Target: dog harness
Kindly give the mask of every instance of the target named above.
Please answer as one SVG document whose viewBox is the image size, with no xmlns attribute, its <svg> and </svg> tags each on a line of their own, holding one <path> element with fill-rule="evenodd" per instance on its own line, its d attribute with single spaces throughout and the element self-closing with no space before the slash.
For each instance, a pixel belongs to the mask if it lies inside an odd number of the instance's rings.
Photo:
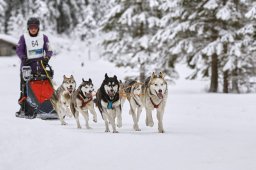
<svg viewBox="0 0 256 170">
<path fill-rule="evenodd" d="M 134 100 L 137 106 L 140 107 L 141 107 L 141 106 L 135 98 L 134 99 Z"/>
<path fill-rule="evenodd" d="M 162 99 L 158 105 L 156 105 L 153 101 L 151 97 L 150 96 L 150 100 L 154 107 L 155 108 L 157 109 L 162 102 Z"/>
<path fill-rule="evenodd" d="M 25 44 L 26 42 L 27 58 L 29 59 L 33 59 L 40 58 L 44 56 L 44 52 L 43 48 L 44 44 L 44 39 L 43 34 L 39 33 L 38 34 L 36 37 L 32 37 L 27 33 L 24 34 Z"/>
<path fill-rule="evenodd" d="M 113 102 L 111 101 L 109 101 L 107 107 L 109 109 L 113 109 Z"/>
<path fill-rule="evenodd" d="M 80 107 L 85 107 L 88 103 L 92 101 L 93 98 L 91 97 L 88 98 L 88 101 L 84 101 L 85 98 L 81 96 L 81 95 L 80 93 L 78 97 L 82 102 L 82 106 Z"/>
</svg>

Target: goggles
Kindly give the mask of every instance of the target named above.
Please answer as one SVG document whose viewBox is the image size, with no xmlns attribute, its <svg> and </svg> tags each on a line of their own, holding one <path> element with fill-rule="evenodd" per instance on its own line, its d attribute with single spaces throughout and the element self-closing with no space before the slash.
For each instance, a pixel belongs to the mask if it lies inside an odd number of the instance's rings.
<svg viewBox="0 0 256 170">
<path fill-rule="evenodd" d="M 29 25 L 28 28 L 31 29 L 38 29 L 38 25 L 32 24 L 33 25 Z"/>
</svg>

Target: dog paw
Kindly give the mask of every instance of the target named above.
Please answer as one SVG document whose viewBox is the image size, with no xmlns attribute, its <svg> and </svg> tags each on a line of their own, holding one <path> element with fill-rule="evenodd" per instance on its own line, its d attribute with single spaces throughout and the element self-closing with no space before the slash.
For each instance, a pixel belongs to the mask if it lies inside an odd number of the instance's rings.
<svg viewBox="0 0 256 170">
<path fill-rule="evenodd" d="M 154 126 L 154 122 L 152 121 L 146 121 L 146 126 L 148 126 L 153 127 Z"/>
<path fill-rule="evenodd" d="M 67 125 L 67 123 L 65 122 L 61 122 L 61 125 Z"/>
<path fill-rule="evenodd" d="M 152 127 L 154 126 L 154 122 L 152 121 L 153 122 L 149 122 L 149 126 Z"/>
<path fill-rule="evenodd" d="M 110 130 L 108 129 L 106 129 L 105 132 L 110 132 Z"/>
<path fill-rule="evenodd" d="M 141 130 L 138 125 L 134 125 L 133 127 L 135 131 L 141 131 Z"/>
<path fill-rule="evenodd" d="M 89 126 L 86 126 L 87 129 L 93 129 Z"/>
<path fill-rule="evenodd" d="M 113 133 L 119 133 L 117 130 L 113 130 Z"/>
<path fill-rule="evenodd" d="M 71 118 L 74 116 L 71 114 L 67 114 L 68 117 Z"/>
<path fill-rule="evenodd" d="M 163 129 L 158 129 L 159 133 L 165 133 L 165 130 Z"/>
<path fill-rule="evenodd" d="M 76 127 L 79 129 L 83 128 L 79 125 L 79 126 Z"/>
</svg>

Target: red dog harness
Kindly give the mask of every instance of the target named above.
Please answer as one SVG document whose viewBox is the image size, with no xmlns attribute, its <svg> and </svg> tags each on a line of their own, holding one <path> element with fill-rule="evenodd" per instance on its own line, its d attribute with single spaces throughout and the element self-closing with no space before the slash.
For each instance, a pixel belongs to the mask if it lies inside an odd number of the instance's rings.
<svg viewBox="0 0 256 170">
<path fill-rule="evenodd" d="M 78 97 L 82 102 L 82 106 L 80 107 L 85 107 L 88 103 L 92 101 L 93 98 L 92 97 L 88 98 L 89 100 L 85 102 L 83 97 L 80 95 Z"/>
</svg>

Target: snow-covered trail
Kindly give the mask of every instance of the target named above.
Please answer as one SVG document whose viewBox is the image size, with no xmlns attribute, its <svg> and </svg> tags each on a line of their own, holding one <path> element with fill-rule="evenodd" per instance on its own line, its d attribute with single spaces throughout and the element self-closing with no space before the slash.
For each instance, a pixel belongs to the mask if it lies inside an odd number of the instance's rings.
<svg viewBox="0 0 256 170">
<path fill-rule="evenodd" d="M 145 126 L 145 112 L 143 112 L 140 122 L 141 132 L 135 132 L 132 128 L 132 119 L 128 112 L 128 102 L 125 103 L 123 114 L 123 125 L 118 134 L 104 133 L 104 124 L 98 111 L 98 123 L 94 124 L 90 118 L 91 131 L 84 128 L 78 130 L 74 119 L 67 119 L 68 126 L 61 126 L 58 120 L 46 121 L 38 119 L 30 120 L 17 118 L 13 115 L 18 109 L 17 99 L 19 94 L 19 68 L 12 65 L 19 64 L 18 58 L 0 58 L 0 74 L 2 78 L 0 90 L 1 97 L 0 118 L 0 170 L 49 170 L 58 169 L 67 170 L 72 169 L 111 170 L 115 169 L 138 170 L 144 169 L 151 170 L 159 169 L 166 170 L 239 170 L 243 169 L 250 170 L 256 170 L 256 135 L 256 115 L 255 94 L 237 95 L 209 94 L 203 93 L 204 82 L 192 81 L 181 79 L 174 85 L 169 85 L 169 96 L 164 119 L 165 134 L 157 134 L 157 121 L 152 129 Z M 112 77 L 115 73 L 120 79 L 129 74 L 129 70 L 116 68 L 111 64 L 97 59 L 85 60 L 85 67 L 81 67 L 81 58 L 72 50 L 60 54 L 52 59 L 51 63 L 55 71 L 55 80 L 59 86 L 61 82 L 63 74 L 73 74 L 79 85 L 82 77 L 86 79 L 91 77 L 97 89 L 100 85 L 106 72 Z M 84 125 L 82 117 L 80 122 Z M 181 66 L 180 71 L 185 70 Z"/>
</svg>

